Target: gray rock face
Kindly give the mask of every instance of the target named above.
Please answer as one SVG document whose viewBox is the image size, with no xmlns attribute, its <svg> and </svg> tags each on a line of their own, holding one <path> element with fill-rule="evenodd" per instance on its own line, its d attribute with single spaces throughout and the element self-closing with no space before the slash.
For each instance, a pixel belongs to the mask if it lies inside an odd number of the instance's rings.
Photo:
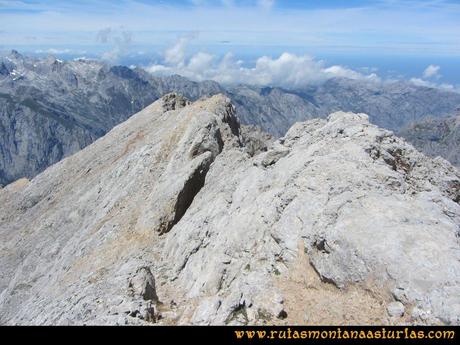
<svg viewBox="0 0 460 345">
<path fill-rule="evenodd" d="M 399 135 L 403 137 L 414 145 L 418 149 L 428 155 L 433 157 L 440 156 L 450 161 L 450 162 L 458 167 L 460 166 L 460 114 L 456 117 L 440 118 L 429 118 L 415 123 L 400 131 Z"/>
<path fill-rule="evenodd" d="M 252 156 L 258 153 L 267 151 L 270 145 L 275 141 L 274 137 L 266 132 L 262 131 L 259 127 L 255 126 L 247 125 L 241 125 L 240 129 L 242 137 L 244 147 L 248 153 Z"/>
<path fill-rule="evenodd" d="M 129 288 L 132 295 L 136 296 L 136 295 L 147 301 L 151 300 L 152 301 L 158 302 L 158 298 L 156 294 L 155 280 L 151 271 L 148 267 L 139 267 L 133 276 L 129 281 Z"/>
<path fill-rule="evenodd" d="M 221 95 L 191 104 L 172 94 L 154 103 L 78 153 L 49 168 L 31 181 L 21 180 L 0 190 L 0 324 L 7 324 L 239 324 L 328 323 L 393 323 L 387 312 L 396 300 L 407 308 L 405 323 L 460 324 L 460 232 L 460 173 L 444 159 L 430 159 L 390 132 L 369 124 L 367 115 L 340 112 L 332 114 L 326 120 L 318 119 L 294 125 L 285 136 L 267 147 L 266 151 L 249 153 L 233 107 L 229 99 Z"/>
</svg>

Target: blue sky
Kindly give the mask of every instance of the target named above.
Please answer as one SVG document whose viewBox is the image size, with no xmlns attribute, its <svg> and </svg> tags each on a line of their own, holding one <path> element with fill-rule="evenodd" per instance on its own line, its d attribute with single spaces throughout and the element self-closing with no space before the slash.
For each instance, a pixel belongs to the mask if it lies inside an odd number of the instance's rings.
<svg viewBox="0 0 460 345">
<path fill-rule="evenodd" d="M 460 2 L 443 0 L 407 0 L 403 1 L 387 0 L 374 1 L 354 0 L 207 0 L 125 0 L 117 1 L 95 0 L 64 1 L 12 0 L 0 0 L 0 44 L 5 45 L 77 46 L 97 46 L 96 36 L 98 31 L 108 27 L 131 32 L 133 43 L 140 45 L 158 45 L 167 44 L 179 34 L 190 33 L 200 33 L 194 44 L 211 46 L 224 44 L 236 46 L 246 45 L 260 47 L 298 47 L 324 52 L 344 53 L 369 52 L 411 54 L 460 56 Z"/>
<path fill-rule="evenodd" d="M 159 0 L 80 0 L 76 1 L 0 0 L 0 49 L 17 49 L 21 51 L 59 54 L 101 56 L 116 62 L 126 62 L 128 55 L 132 61 L 142 63 L 158 63 L 164 57 L 165 51 L 185 37 L 187 47 L 182 47 L 189 58 L 200 52 L 222 56 L 229 52 L 247 64 L 254 63 L 262 56 L 278 57 L 285 52 L 301 56 L 305 54 L 339 64 L 341 59 L 354 68 L 385 68 L 385 72 L 415 77 L 423 72 L 422 67 L 440 60 L 443 64 L 437 78 L 444 78 L 450 82 L 460 83 L 457 62 L 460 56 L 460 1 L 438 0 L 379 0 L 375 1 L 355 0 L 182 0 L 163 1 Z M 406 62 L 415 58 L 420 62 L 416 69 Z M 404 67 L 398 66 L 398 60 Z"/>
</svg>

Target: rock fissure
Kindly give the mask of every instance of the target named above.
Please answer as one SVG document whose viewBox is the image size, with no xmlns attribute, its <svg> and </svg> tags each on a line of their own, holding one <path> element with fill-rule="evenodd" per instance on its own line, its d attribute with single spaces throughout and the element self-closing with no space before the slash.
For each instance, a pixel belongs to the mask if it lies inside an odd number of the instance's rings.
<svg viewBox="0 0 460 345">
<path fill-rule="evenodd" d="M 160 225 L 159 233 L 162 235 L 170 231 L 182 218 L 186 213 L 188 209 L 192 203 L 197 194 L 198 194 L 205 184 L 206 176 L 209 170 L 211 164 L 205 161 L 201 165 L 197 167 L 185 182 L 183 187 L 178 194 L 174 208 L 174 218 L 170 221 L 168 221 Z"/>
</svg>

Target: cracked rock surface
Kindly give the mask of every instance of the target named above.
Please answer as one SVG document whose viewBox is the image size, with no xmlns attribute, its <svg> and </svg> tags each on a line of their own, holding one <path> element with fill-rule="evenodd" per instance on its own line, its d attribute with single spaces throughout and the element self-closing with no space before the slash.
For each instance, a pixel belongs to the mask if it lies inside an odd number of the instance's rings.
<svg viewBox="0 0 460 345">
<path fill-rule="evenodd" d="M 0 190 L 0 324 L 249 324 L 318 323 L 336 320 L 333 310 L 354 310 L 354 315 L 341 314 L 338 323 L 381 323 L 460 324 L 460 173 L 445 160 L 428 158 L 390 132 L 369 124 L 367 115 L 337 112 L 328 117 L 295 124 L 284 137 L 276 141 L 248 137 L 240 127 L 229 99 L 219 95 L 192 104 L 173 93 L 159 100 L 80 152 L 49 168 L 32 180 L 20 180 Z"/>
</svg>

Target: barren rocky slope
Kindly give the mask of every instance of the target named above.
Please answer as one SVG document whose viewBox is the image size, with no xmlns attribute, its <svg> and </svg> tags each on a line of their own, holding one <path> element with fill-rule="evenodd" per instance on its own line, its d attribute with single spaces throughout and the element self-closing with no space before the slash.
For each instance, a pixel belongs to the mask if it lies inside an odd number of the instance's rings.
<svg viewBox="0 0 460 345">
<path fill-rule="evenodd" d="M 396 323 L 460 324 L 460 173 L 443 159 L 430 159 L 391 133 L 370 124 L 366 115 L 338 112 L 323 120 L 319 119 L 297 124 L 264 152 L 253 152 L 264 141 L 259 136 L 257 145 L 247 145 L 252 139 L 243 137 L 234 109 L 228 98 L 220 95 L 191 104 L 180 96 L 170 95 L 149 106 L 86 148 L 54 165 L 31 181 L 21 180 L 0 190 L 0 324 L 171 324 Z"/>
<path fill-rule="evenodd" d="M 400 131 L 398 134 L 410 142 L 418 149 L 428 155 L 433 157 L 440 156 L 446 158 L 455 166 L 460 167 L 460 114 L 455 117 L 439 118 L 428 118 L 418 122 L 414 123 Z"/>
</svg>

